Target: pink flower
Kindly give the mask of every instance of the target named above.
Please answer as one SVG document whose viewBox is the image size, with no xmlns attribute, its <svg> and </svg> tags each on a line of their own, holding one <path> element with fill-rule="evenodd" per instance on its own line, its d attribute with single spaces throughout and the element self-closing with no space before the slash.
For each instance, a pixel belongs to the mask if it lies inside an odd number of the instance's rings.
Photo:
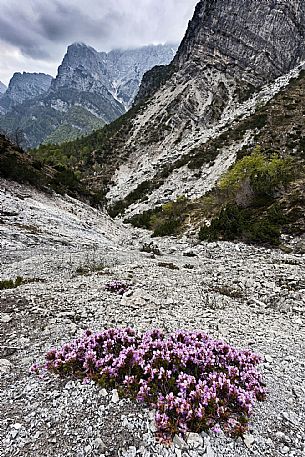
<svg viewBox="0 0 305 457">
<path fill-rule="evenodd" d="M 249 351 L 241 351 L 221 341 L 214 340 L 201 332 L 191 332 L 180 330 L 166 337 L 160 330 L 156 329 L 141 335 L 131 328 L 110 328 L 96 334 L 87 329 L 84 335 L 59 349 L 52 348 L 46 355 L 46 362 L 42 365 L 34 364 L 29 371 L 39 374 L 48 371 L 63 377 L 70 376 L 79 377 L 85 384 L 95 380 L 105 387 L 118 388 L 134 398 L 156 409 L 156 424 L 161 438 L 166 441 L 176 433 L 184 433 L 188 431 L 198 431 L 198 427 L 209 428 L 218 433 L 222 430 L 235 435 L 243 433 L 246 429 L 245 423 L 252 412 L 256 400 L 263 400 L 266 394 L 257 367 L 261 359 Z M 112 282 L 108 289 L 117 292 L 121 290 L 119 282 Z"/>
</svg>

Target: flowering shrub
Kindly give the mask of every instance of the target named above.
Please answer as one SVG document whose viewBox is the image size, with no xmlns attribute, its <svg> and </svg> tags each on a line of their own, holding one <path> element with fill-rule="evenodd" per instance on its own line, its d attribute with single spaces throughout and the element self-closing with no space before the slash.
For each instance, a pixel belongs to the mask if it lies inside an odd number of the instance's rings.
<svg viewBox="0 0 305 457">
<path fill-rule="evenodd" d="M 122 295 L 129 290 L 129 285 L 119 280 L 114 280 L 108 283 L 107 283 L 105 287 L 107 291 L 121 295 Z"/>
<path fill-rule="evenodd" d="M 221 429 L 225 432 L 234 436 L 240 436 L 246 431 L 249 418 L 256 400 L 264 400 L 265 392 L 257 366 L 260 361 L 259 357 L 247 350 L 238 350 L 223 342 L 211 339 L 206 334 L 199 332 L 178 331 L 166 337 L 160 330 L 154 330 L 141 335 L 129 328 L 123 329 L 118 328 L 105 330 L 96 334 L 86 331 L 83 337 L 65 345 L 59 349 L 51 349 L 46 355 L 46 363 L 41 366 L 35 364 L 31 370 L 38 373 L 42 368 L 63 376 L 73 375 L 85 381 L 93 380 L 103 387 L 117 388 L 120 394 L 124 394 L 156 408 L 155 419 L 159 437 L 165 441 L 170 440 L 173 435 L 177 433 L 208 431 L 211 427 L 215 431 Z"/>
</svg>

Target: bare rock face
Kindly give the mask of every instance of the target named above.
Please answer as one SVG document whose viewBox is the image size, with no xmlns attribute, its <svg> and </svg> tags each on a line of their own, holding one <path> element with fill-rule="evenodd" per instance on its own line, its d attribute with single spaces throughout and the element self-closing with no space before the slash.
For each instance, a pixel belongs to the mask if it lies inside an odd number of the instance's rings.
<svg viewBox="0 0 305 457">
<path fill-rule="evenodd" d="M 232 122 L 240 113 L 240 105 L 248 100 L 266 84 L 274 82 L 277 78 L 288 73 L 305 59 L 305 4 L 302 0 L 288 1 L 264 0 L 257 2 L 250 0 L 201 0 L 197 5 L 185 36 L 172 63 L 168 66 L 155 67 L 144 76 L 136 102 L 146 104 L 134 120 L 130 138 L 125 149 L 125 156 L 129 156 L 129 160 L 116 172 L 108 197 L 112 202 L 123 199 L 143 182 L 154 180 L 157 173 L 166 163 L 171 167 L 172 162 L 185 156 L 217 134 L 219 127 Z M 226 165 L 218 164 L 218 169 L 222 171 L 233 162 L 225 157 Z M 218 178 L 213 168 L 213 183 Z M 163 190 L 171 189 L 165 184 Z"/>
<path fill-rule="evenodd" d="M 93 48 L 83 43 L 75 43 L 69 46 L 62 62 L 58 69 L 58 74 L 51 87 L 51 92 L 55 93 L 62 88 L 69 89 L 75 89 L 79 91 L 97 92 L 106 86 L 106 68 L 101 59 L 98 52 Z"/>
<path fill-rule="evenodd" d="M 257 87 L 286 73 L 299 64 L 305 57 L 304 37 L 305 33 L 305 4 L 301 1 L 266 0 L 258 2 L 251 0 L 201 0 L 197 5 L 193 18 L 189 23 L 187 32 L 169 69 L 160 69 L 163 75 L 181 71 L 193 76 L 201 69 L 209 65 L 227 74 L 245 81 Z M 140 89 L 140 93 L 145 91 L 145 87 L 151 85 L 149 74 L 154 77 L 156 73 L 148 72 Z"/>
<path fill-rule="evenodd" d="M 251 0 L 202 0 L 198 4 L 193 18 L 174 62 L 178 68 L 195 66 L 199 64 L 209 64 L 224 71 L 229 74 L 246 80 L 255 86 L 259 86 L 278 77 L 294 68 L 305 56 L 304 36 L 305 32 L 305 3 L 299 0 L 286 1 L 280 0 L 265 0 L 258 2 Z"/>
</svg>

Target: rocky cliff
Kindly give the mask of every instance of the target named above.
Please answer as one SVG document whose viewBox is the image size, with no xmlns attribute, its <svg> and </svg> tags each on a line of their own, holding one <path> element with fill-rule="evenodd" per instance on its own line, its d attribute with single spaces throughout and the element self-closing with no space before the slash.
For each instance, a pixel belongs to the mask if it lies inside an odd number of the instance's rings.
<svg viewBox="0 0 305 457">
<path fill-rule="evenodd" d="M 256 2 L 252 0 L 246 0 L 242 2 L 238 0 L 221 1 L 215 0 L 202 0 L 197 5 L 193 18 L 190 22 L 185 36 L 173 61 L 169 67 L 173 72 L 185 71 L 194 77 L 200 68 L 204 70 L 209 65 L 226 74 L 257 87 L 286 73 L 299 64 L 304 58 L 305 6 L 303 2 L 297 1 L 286 2 L 281 0 Z M 145 92 L 145 96 L 153 95 L 146 92 L 145 87 L 151 85 L 154 74 L 149 79 L 149 71 L 147 76 L 144 80 L 140 90 Z"/>
<path fill-rule="evenodd" d="M 266 0 L 260 2 L 232 0 L 228 1 L 213 0 L 202 0 L 198 4 L 185 36 L 172 63 L 168 66 L 154 69 L 144 76 L 137 102 L 147 105 L 132 121 L 132 127 L 124 149 L 124 157 L 129 157 L 120 168 L 116 171 L 108 197 L 111 202 L 124 198 L 144 182 L 154 179 L 158 171 L 174 161 L 182 158 L 214 136 L 247 108 L 248 100 L 266 84 L 287 73 L 301 62 L 305 57 L 304 27 L 305 23 L 305 4 L 300 1 L 289 2 Z M 218 172 L 211 168 L 212 183 L 224 167 L 218 167 Z M 164 189 L 170 196 L 173 187 L 165 184 Z M 185 186 L 180 186 L 180 191 L 187 190 L 187 176 L 184 176 Z M 171 180 L 172 173 L 166 179 Z"/>
<path fill-rule="evenodd" d="M 174 57 L 177 50 L 177 44 L 170 44 L 166 45 L 153 45 L 131 50 L 114 50 L 107 54 L 107 65 L 109 70 L 111 82 L 111 90 L 114 94 L 116 98 L 122 102 L 126 108 L 130 108 L 139 89 L 143 76 L 147 71 L 156 66 L 165 65 L 170 63 Z"/>
<path fill-rule="evenodd" d="M 148 46 L 136 49 L 126 50 L 114 50 L 107 53 L 103 52 L 99 52 L 83 43 L 74 43 L 69 47 L 61 65 L 58 70 L 58 74 L 52 85 L 52 90 L 55 92 L 62 88 L 75 89 L 80 91 L 97 93 L 104 92 L 106 88 L 115 100 L 123 105 L 123 112 L 130 107 L 138 91 L 143 76 L 147 70 L 157 65 L 170 63 L 174 56 L 177 48 L 177 45 L 166 45 Z"/>
<path fill-rule="evenodd" d="M 81 43 L 75 43 L 69 47 L 62 63 L 58 69 L 58 74 L 51 87 L 48 98 L 53 108 L 58 111 L 66 111 L 77 104 L 85 108 L 99 118 L 105 123 L 109 123 L 124 113 L 126 108 L 117 100 L 113 96 L 110 91 L 110 86 L 109 77 L 106 64 L 101 57 L 101 54 L 91 47 Z"/>
</svg>

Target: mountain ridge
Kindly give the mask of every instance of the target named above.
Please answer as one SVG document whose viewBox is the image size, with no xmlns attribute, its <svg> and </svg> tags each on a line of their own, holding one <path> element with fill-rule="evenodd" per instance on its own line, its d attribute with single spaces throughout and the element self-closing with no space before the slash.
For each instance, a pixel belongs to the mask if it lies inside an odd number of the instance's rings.
<svg viewBox="0 0 305 457">
<path fill-rule="evenodd" d="M 127 189 L 131 190 L 141 184 L 141 176 L 135 170 L 142 167 L 145 180 L 150 179 L 154 174 L 151 164 L 158 170 L 158 164 L 165 160 L 168 153 L 168 160 L 178 159 L 203 142 L 207 131 L 213 132 L 213 126 L 228 117 L 230 112 L 234 113 L 237 106 L 266 84 L 285 74 L 305 58 L 305 47 L 302 38 L 304 32 L 305 6 L 301 1 L 294 1 L 287 4 L 277 3 L 267 0 L 254 5 L 251 1 L 244 2 L 242 10 L 238 1 L 223 2 L 215 1 L 199 1 L 184 38 L 173 61 L 167 69 L 168 75 L 157 92 L 145 93 L 148 106 L 143 115 L 134 120 L 134 127 L 125 148 L 126 156 L 130 144 L 139 144 L 139 153 L 130 152 L 130 161 L 126 161 L 121 170 L 117 170 L 108 196 L 111 201 L 123 196 Z M 150 84 L 145 77 L 138 93 L 144 92 L 143 84 Z M 283 43 L 282 35 L 285 31 L 287 37 Z M 266 58 L 265 49 L 270 53 Z"/>
</svg>

